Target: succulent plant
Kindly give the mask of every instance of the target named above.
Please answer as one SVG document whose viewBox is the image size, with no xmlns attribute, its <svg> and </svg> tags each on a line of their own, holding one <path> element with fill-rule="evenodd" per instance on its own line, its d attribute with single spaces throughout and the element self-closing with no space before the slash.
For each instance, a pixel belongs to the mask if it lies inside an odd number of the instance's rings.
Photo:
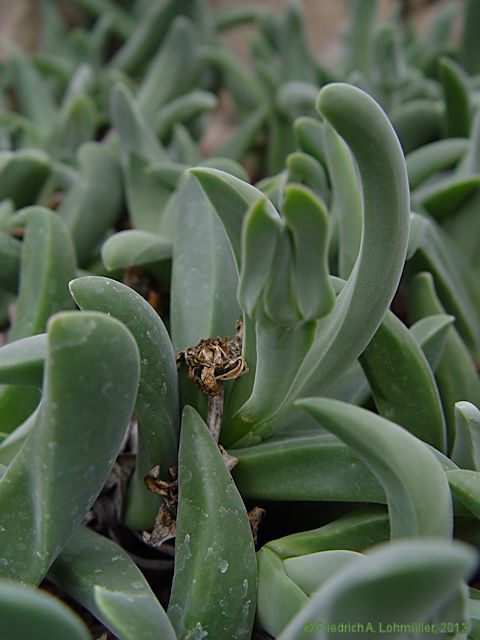
<svg viewBox="0 0 480 640">
<path fill-rule="evenodd" d="M 214 12 L 201 0 L 75 1 L 83 15 L 81 28 L 73 29 L 55 3 L 41 2 L 40 47 L 34 58 L 13 47 L 3 65 L 0 168 L 0 444 L 0 636 L 6 640 L 114 638 L 130 640 L 357 638 L 480 638 L 480 596 L 476 579 L 480 538 L 480 262 L 477 249 L 480 232 L 480 16 L 477 0 L 464 3 L 460 37 L 451 39 L 459 5 L 450 3 L 437 10 L 425 34 L 420 34 L 400 10 L 380 24 L 374 0 L 352 0 L 342 55 L 335 66 L 322 65 L 308 47 L 300 5 L 292 1 L 281 16 L 259 6 Z M 244 23 L 251 26 L 251 65 L 244 64 L 225 44 L 222 35 Z M 226 105 L 235 112 L 236 127 L 211 153 L 205 140 Z"/>
</svg>

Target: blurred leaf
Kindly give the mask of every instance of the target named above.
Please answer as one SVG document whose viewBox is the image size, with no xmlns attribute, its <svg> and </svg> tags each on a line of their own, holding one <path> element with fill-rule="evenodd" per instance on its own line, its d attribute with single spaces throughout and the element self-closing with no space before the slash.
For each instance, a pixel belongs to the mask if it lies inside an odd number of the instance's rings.
<svg viewBox="0 0 480 640">
<path fill-rule="evenodd" d="M 454 215 L 457 211 L 480 186 L 480 175 L 472 177 L 448 177 L 419 187 L 412 192 L 412 201 L 426 210 L 431 216 L 437 220 L 442 220 L 450 215 Z"/>
<path fill-rule="evenodd" d="M 442 115 L 442 107 L 435 101 L 428 99 L 416 99 L 399 105 L 392 109 L 390 119 L 400 140 L 403 150 L 407 154 L 422 146 L 432 142 L 441 137 Z"/>
<path fill-rule="evenodd" d="M 217 104 L 217 98 L 212 93 L 196 89 L 174 99 L 158 111 L 154 120 L 153 127 L 158 136 L 163 140 L 167 138 L 174 126 L 180 123 L 186 124 L 202 114 L 213 110 Z"/>
<path fill-rule="evenodd" d="M 0 231 L 0 287 L 4 290 L 14 293 L 18 291 L 18 286 L 20 267 L 21 243 L 17 239 L 6 234 Z"/>
<path fill-rule="evenodd" d="M 58 311 L 73 308 L 68 289 L 68 283 L 76 273 L 75 254 L 70 235 L 61 219 L 51 211 L 43 207 L 28 207 L 20 213 L 20 221 L 26 225 L 22 247 L 20 284 L 15 317 L 10 336 L 11 341 L 44 332 L 47 321 L 52 314 Z"/>
<path fill-rule="evenodd" d="M 80 147 L 77 156 L 79 168 L 79 173 L 65 197 L 58 211 L 63 218 L 75 244 L 78 262 L 82 266 L 86 264 L 110 227 L 114 225 L 120 215 L 123 202 L 123 195 L 119 162 L 104 144 L 89 142 Z"/>
<path fill-rule="evenodd" d="M 286 82 L 292 80 L 316 83 L 316 70 L 314 65 L 313 58 L 309 50 L 308 43 L 305 31 L 304 18 L 301 5 L 298 1 L 294 1 L 290 0 L 286 7 L 283 17 L 281 35 L 281 44 L 283 56 L 283 77 Z"/>
<path fill-rule="evenodd" d="M 373 50 L 373 34 L 376 12 L 376 4 L 375 0 L 349 0 L 350 21 L 349 28 L 345 36 L 343 66 L 346 71 L 359 70 L 365 73 L 369 71 L 372 62 Z"/>
<path fill-rule="evenodd" d="M 216 149 L 215 153 L 219 156 L 225 156 L 240 161 L 254 145 L 259 135 L 265 124 L 268 113 L 268 109 L 264 106 L 260 106 L 249 115 L 240 123 L 231 136 Z"/>
<path fill-rule="evenodd" d="M 137 103 L 126 86 L 120 83 L 116 83 L 112 90 L 110 98 L 110 111 L 112 123 L 118 133 L 123 152 L 126 157 L 132 153 L 140 157 L 154 161 L 163 161 L 168 160 L 167 154 L 155 136 L 152 129 L 143 115 Z"/>
<path fill-rule="evenodd" d="M 204 45 L 199 48 L 200 62 L 204 65 L 210 65 L 216 70 L 222 73 L 223 81 L 234 96 L 235 101 L 241 110 L 249 113 L 266 103 L 267 99 L 265 93 L 264 88 L 259 85 L 251 72 L 232 51 L 218 45 Z"/>
<path fill-rule="evenodd" d="M 148 120 L 152 118 L 161 107 L 192 88 L 197 65 L 196 50 L 196 35 L 194 26 L 191 21 L 181 15 L 173 20 L 158 52 L 150 63 L 138 93 L 138 104 Z"/>
<path fill-rule="evenodd" d="M 470 101 L 467 82 L 467 76 L 461 67 L 451 59 L 442 56 L 439 61 L 439 74 L 444 94 L 445 106 L 446 133 L 448 137 L 461 136 L 468 136 L 470 131 Z"/>
<path fill-rule="evenodd" d="M 11 48 L 9 52 L 13 71 L 12 75 L 15 90 L 21 113 L 38 125 L 44 131 L 48 133 L 56 123 L 57 111 L 53 97 L 47 85 L 39 74 L 30 60 L 17 48 Z"/>
<path fill-rule="evenodd" d="M 406 164 L 408 173 L 410 188 L 415 189 L 429 178 L 435 174 L 450 168 L 456 164 L 465 156 L 470 146 L 468 139 L 464 138 L 447 138 L 449 139 L 436 141 L 425 145 L 413 151 L 406 156 Z"/>
<path fill-rule="evenodd" d="M 460 59 L 463 65 L 470 74 L 480 73 L 480 44 L 478 38 L 478 30 L 480 23 L 480 8 L 476 0 L 466 0 L 463 18 L 463 27 L 460 45 Z"/>
<path fill-rule="evenodd" d="M 158 45 L 163 39 L 174 18 L 178 15 L 184 15 L 190 17 L 200 31 L 205 30 L 205 10 L 202 2 L 198 0 L 166 0 L 162 2 L 150 3 L 147 9 L 137 22 L 130 37 L 114 56 L 111 62 L 112 68 L 131 74 L 137 73 L 142 67 L 146 60 L 150 59 Z"/>
<path fill-rule="evenodd" d="M 73 0 L 73 2 L 89 12 L 93 15 L 99 17 L 106 14 L 112 17 L 113 20 L 112 25 L 114 31 L 120 36 L 126 38 L 131 34 L 135 26 L 135 22 L 134 21 L 127 11 L 123 10 L 117 3 L 110 0 Z"/>
<path fill-rule="evenodd" d="M 34 638 L 38 640 L 81 640 L 90 640 L 91 636 L 87 628 L 78 616 L 65 606 L 59 599 L 48 594 L 44 591 L 35 590 L 11 581 L 1 580 L 0 585 L 0 633 L 3 640 L 14 640 Z"/>
<path fill-rule="evenodd" d="M 0 201 L 8 199 L 13 201 L 15 209 L 33 204 L 37 201 L 50 175 L 51 167 L 49 158 L 43 151 L 36 149 L 26 149 L 13 152 L 5 151 L 0 151 Z"/>
</svg>

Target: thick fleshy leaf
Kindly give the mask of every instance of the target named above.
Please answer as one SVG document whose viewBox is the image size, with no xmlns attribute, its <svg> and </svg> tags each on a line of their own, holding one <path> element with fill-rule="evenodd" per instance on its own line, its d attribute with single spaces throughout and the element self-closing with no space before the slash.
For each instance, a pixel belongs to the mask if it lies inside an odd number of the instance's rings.
<svg viewBox="0 0 480 640">
<path fill-rule="evenodd" d="M 480 473 L 472 470 L 459 469 L 445 472 L 453 493 L 471 512 L 477 519 L 480 519 Z"/>
<path fill-rule="evenodd" d="M 308 117 L 299 117 L 294 124 L 294 131 L 298 147 L 304 152 L 310 155 L 317 160 L 324 166 L 326 165 L 326 152 L 324 138 L 324 128 L 321 122 L 316 119 Z"/>
<path fill-rule="evenodd" d="M 325 202 L 329 202 L 329 190 L 327 176 L 322 164 L 312 156 L 300 151 L 295 151 L 288 156 L 286 160 L 286 165 L 288 170 L 285 183 L 297 183 L 302 184 L 309 188 Z"/>
<path fill-rule="evenodd" d="M 168 612 L 179 638 L 185 639 L 207 633 L 215 638 L 236 637 L 240 640 L 250 640 L 255 611 L 256 593 L 256 564 L 253 540 L 244 504 L 226 468 L 218 447 L 198 414 L 190 407 L 186 407 L 183 415 L 179 457 L 179 498 L 176 537 L 175 572 Z"/>
<path fill-rule="evenodd" d="M 440 299 L 447 311 L 456 317 L 456 325 L 464 340 L 474 353 L 480 356 L 480 295 L 478 289 L 476 276 L 460 251 L 451 241 L 447 233 L 432 220 L 422 215 L 422 221 L 425 227 L 422 241 L 418 250 L 411 260 L 411 270 L 418 271 L 430 271 L 435 279 L 435 285 Z M 419 214 L 411 214 L 415 217 Z"/>
<path fill-rule="evenodd" d="M 436 369 L 435 375 L 440 393 L 447 423 L 448 437 L 448 447 L 450 451 L 455 439 L 455 418 L 454 411 L 455 403 L 459 401 L 467 401 L 472 403 L 476 406 L 480 406 L 480 381 L 473 361 L 465 345 L 454 326 L 448 328 L 448 333 L 442 357 Z M 412 281 L 409 288 L 409 312 L 413 321 L 434 314 L 441 314 L 445 312 L 437 296 L 431 274 L 427 273 L 418 273 Z"/>
<path fill-rule="evenodd" d="M 30 207 L 21 212 L 22 220 L 26 225 L 22 250 L 20 283 L 15 320 L 12 326 L 10 340 L 16 340 L 43 332 L 49 317 L 55 312 L 73 307 L 68 290 L 68 283 L 76 273 L 75 252 L 70 235 L 61 219 L 51 211 L 42 207 Z"/>
<path fill-rule="evenodd" d="M 48 578 L 71 597 L 81 604 L 114 633 L 118 640 L 176 640 L 176 636 L 167 615 L 156 598 L 143 575 L 128 555 L 121 547 L 110 540 L 84 527 L 80 527 L 69 540 L 49 571 Z"/>
<path fill-rule="evenodd" d="M 243 219 L 248 208 L 258 201 L 263 195 L 258 189 L 226 173 L 213 169 L 197 168 L 190 171 L 198 180 L 222 222 L 231 245 L 239 272 L 241 267 L 241 232 Z M 280 216 L 271 203 L 267 200 L 265 205 L 267 214 L 273 219 L 280 220 Z"/>
<path fill-rule="evenodd" d="M 320 588 L 323 583 L 341 568 L 357 558 L 360 554 L 356 552 L 345 550 L 333 550 L 329 551 L 323 551 L 298 557 L 289 558 L 284 561 L 285 570 L 289 578 L 309 596 L 315 591 Z"/>
<path fill-rule="evenodd" d="M 338 230 L 338 272 L 341 277 L 348 278 L 358 257 L 362 232 L 362 207 L 361 194 L 352 157 L 345 143 L 331 126 L 327 125 L 324 128 L 324 142 L 329 175 L 332 186 L 332 203 L 331 207 L 333 222 Z"/>
<path fill-rule="evenodd" d="M 111 236 L 102 246 L 102 259 L 107 269 L 111 270 L 155 263 L 167 259 L 171 256 L 172 251 L 171 242 L 147 231 L 135 230 L 125 230 Z"/>
<path fill-rule="evenodd" d="M 147 529 L 151 527 L 159 505 L 158 497 L 149 491 L 144 484 L 144 478 L 155 465 L 160 464 L 162 479 L 170 479 L 168 470 L 176 464 L 177 456 L 179 423 L 178 412 L 177 371 L 173 349 L 167 332 L 161 319 L 151 306 L 138 294 L 127 286 L 107 278 L 88 276 L 70 282 L 70 289 L 75 300 L 81 309 L 101 311 L 116 318 L 125 324 L 137 342 L 140 354 L 141 373 L 135 409 L 141 434 L 138 444 L 138 454 L 136 470 L 130 483 L 130 490 L 126 513 L 126 519 L 129 526 L 138 529 Z"/>
<path fill-rule="evenodd" d="M 35 386 L 41 386 L 43 377 L 43 369 L 47 354 L 47 338 L 46 334 L 40 334 L 34 336 L 21 339 L 6 345 L 0 348 L 0 383 L 5 384 Z"/>
<path fill-rule="evenodd" d="M 480 413 L 479 409 L 469 402 L 457 402 L 455 405 L 455 416 L 456 420 L 455 441 L 451 456 L 453 460 L 460 468 L 480 471 Z"/>
<path fill-rule="evenodd" d="M 269 548 L 265 547 L 258 553 L 258 581 L 257 602 L 256 625 L 275 638 L 288 623 L 308 602 L 307 594 L 287 575 L 284 564 Z"/>
<path fill-rule="evenodd" d="M 441 360 L 447 340 L 449 327 L 453 324 L 454 320 L 453 316 L 442 314 L 437 314 L 420 319 L 409 328 L 414 338 L 421 347 L 424 354 L 433 372 L 435 372 L 437 367 Z"/>
<path fill-rule="evenodd" d="M 411 624 L 428 621 L 430 617 L 437 612 L 440 603 L 448 602 L 457 592 L 462 581 L 468 578 L 474 569 L 477 561 L 476 554 L 472 548 L 460 543 L 436 540 L 410 540 L 400 541 L 374 549 L 364 558 L 360 557 L 335 574 L 310 600 L 279 637 L 279 640 L 299 640 L 305 637 L 305 630 L 319 631 L 319 637 L 329 638 L 328 625 L 361 623 L 370 637 L 378 639 L 386 637 L 393 622 Z M 462 611 L 457 608 L 453 622 L 462 622 Z M 318 628 L 315 621 L 320 621 Z"/>
<path fill-rule="evenodd" d="M 450 537 L 453 525 L 451 500 L 445 476 L 441 466 L 423 443 L 399 426 L 363 409 L 330 399 L 307 399 L 298 401 L 297 405 L 312 414 L 318 422 L 345 442 L 371 470 L 384 489 L 388 500 L 392 538 L 419 536 L 429 536 Z"/>
<path fill-rule="evenodd" d="M 383 506 L 371 505 L 367 507 L 362 507 L 342 517 L 313 530 L 299 532 L 267 543 L 266 547 L 270 548 L 278 556 L 283 559 L 315 553 L 322 551 L 341 549 L 348 549 L 354 551 L 361 551 L 375 544 L 388 540 L 389 536 L 389 522 L 388 513 Z"/>
<path fill-rule="evenodd" d="M 100 492 L 112 467 L 128 426 L 136 397 L 140 366 L 137 346 L 132 336 L 120 322 L 103 314 L 70 312 L 56 315 L 49 321 L 48 352 L 41 412 L 34 429 L 0 481 L 1 547 L 0 576 L 31 584 L 39 583 Z"/>
<path fill-rule="evenodd" d="M 51 596 L 44 591 L 36 590 L 11 581 L 0 580 L 0 634 L 3 640 L 15 640 L 33 638 L 40 640 L 90 640 L 91 636 L 87 628 L 80 619 L 57 598 Z"/>
<path fill-rule="evenodd" d="M 298 305 L 294 268 L 294 249 L 291 236 L 287 229 L 283 226 L 276 239 L 276 246 L 272 266 L 262 297 L 262 308 L 267 318 L 276 328 L 292 330 L 302 321 L 301 312 Z M 257 314 L 259 318 L 261 314 Z"/>
<path fill-rule="evenodd" d="M 379 483 L 363 463 L 340 441 L 328 433 L 312 436 L 299 436 L 258 444 L 252 442 L 242 448 L 229 450 L 239 461 L 232 474 L 240 491 L 245 498 L 251 500 L 285 500 L 365 502 L 386 503 L 385 494 Z M 335 476 L 335 484 L 330 480 Z"/>
<path fill-rule="evenodd" d="M 208 200 L 195 180 L 188 173 L 179 189 L 174 246 L 171 301 L 171 315 L 172 341 L 176 352 L 198 343 L 201 339 L 218 336 L 232 336 L 235 330 L 235 324 L 241 313 L 236 298 L 238 279 L 232 254 L 226 235 Z M 222 173 L 212 169 L 201 169 L 196 171 Z M 229 175 L 229 179 L 243 183 Z"/>
<path fill-rule="evenodd" d="M 317 105 L 321 113 L 336 129 L 350 146 L 358 165 L 362 183 L 364 207 L 364 226 L 361 249 L 355 268 L 339 297 L 332 313 L 319 323 L 316 342 L 309 352 L 288 391 L 270 414 L 257 418 L 256 431 L 269 430 L 277 415 L 291 408 L 292 401 L 301 395 L 322 393 L 337 378 L 351 366 L 366 346 L 377 329 L 394 295 L 401 275 L 407 247 L 409 218 L 408 185 L 402 150 L 386 116 L 370 97 L 355 87 L 343 84 L 332 84 L 322 89 Z M 250 431 L 250 405 L 248 414 L 238 411 L 234 424 L 235 435 Z"/>
<path fill-rule="evenodd" d="M 265 198 L 261 198 L 252 205 L 245 216 L 242 231 L 242 249 L 241 268 L 238 295 L 240 305 L 249 315 L 253 315 L 255 308 L 269 276 L 274 256 L 277 238 L 281 228 L 280 219 L 272 215 Z"/>
<path fill-rule="evenodd" d="M 384 417 L 402 426 L 420 439 L 432 445 L 442 452 L 446 452 L 446 427 L 440 398 L 433 374 L 420 347 L 405 325 L 389 311 L 379 328 L 359 360 L 369 382 L 378 412 Z"/>
<path fill-rule="evenodd" d="M 295 185 L 291 185 L 286 187 L 283 205 L 283 215 L 293 240 L 295 289 L 298 306 L 303 317 L 306 321 L 318 319 L 330 313 L 335 302 L 335 295 L 329 280 L 327 260 L 328 226 L 328 221 L 326 209 L 319 199 L 306 189 Z"/>
</svg>

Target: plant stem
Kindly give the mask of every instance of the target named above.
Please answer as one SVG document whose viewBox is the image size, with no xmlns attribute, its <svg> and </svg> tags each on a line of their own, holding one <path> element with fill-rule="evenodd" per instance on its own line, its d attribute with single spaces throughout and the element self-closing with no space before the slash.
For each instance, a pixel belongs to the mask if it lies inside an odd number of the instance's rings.
<svg viewBox="0 0 480 640">
<path fill-rule="evenodd" d="M 224 388 L 223 383 L 219 382 L 218 384 L 219 392 L 216 396 L 209 396 L 208 405 L 208 427 L 215 441 L 218 443 L 221 427 L 224 403 Z"/>
</svg>

